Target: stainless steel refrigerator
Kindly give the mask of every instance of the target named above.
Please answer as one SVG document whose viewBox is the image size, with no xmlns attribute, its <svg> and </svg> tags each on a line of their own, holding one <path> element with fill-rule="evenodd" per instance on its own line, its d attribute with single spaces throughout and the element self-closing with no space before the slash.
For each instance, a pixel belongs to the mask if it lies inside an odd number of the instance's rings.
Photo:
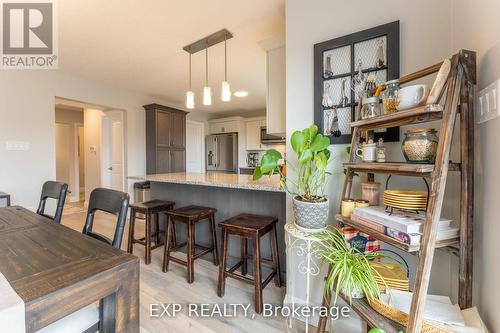
<svg viewBox="0 0 500 333">
<path fill-rule="evenodd" d="M 238 137 L 237 133 L 231 133 L 227 134 L 215 134 L 206 136 L 206 168 L 207 172 L 214 172 L 237 173 L 238 167 Z"/>
</svg>

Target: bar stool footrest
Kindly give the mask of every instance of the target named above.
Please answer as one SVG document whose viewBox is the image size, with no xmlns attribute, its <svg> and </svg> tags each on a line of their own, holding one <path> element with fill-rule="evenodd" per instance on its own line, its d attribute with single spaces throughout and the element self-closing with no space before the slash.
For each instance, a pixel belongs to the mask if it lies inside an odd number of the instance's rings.
<svg viewBox="0 0 500 333">
<path fill-rule="evenodd" d="M 235 273 L 234 271 L 239 267 L 237 263 L 235 266 L 234 266 L 229 270 L 224 273 L 226 276 L 251 284 L 255 284 L 255 280 L 252 278 L 243 275 L 239 273 Z M 276 269 L 273 269 L 273 270 L 268 276 L 261 284 L 263 290 L 276 275 L 277 273 Z"/>
</svg>

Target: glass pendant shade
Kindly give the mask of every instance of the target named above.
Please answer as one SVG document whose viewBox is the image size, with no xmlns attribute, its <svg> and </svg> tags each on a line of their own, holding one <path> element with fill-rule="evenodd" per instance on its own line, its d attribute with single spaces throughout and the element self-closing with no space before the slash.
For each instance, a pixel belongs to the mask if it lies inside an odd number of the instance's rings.
<svg viewBox="0 0 500 333">
<path fill-rule="evenodd" d="M 211 89 L 209 86 L 205 86 L 203 89 L 203 105 L 210 106 L 208 105 L 212 105 L 212 94 Z"/>
<path fill-rule="evenodd" d="M 230 85 L 227 81 L 223 81 L 222 83 L 221 96 L 222 101 L 226 102 L 231 100 L 231 94 Z"/>
<path fill-rule="evenodd" d="M 186 96 L 186 108 L 190 109 L 194 109 L 195 107 L 195 93 L 192 91 L 187 91 Z"/>
</svg>

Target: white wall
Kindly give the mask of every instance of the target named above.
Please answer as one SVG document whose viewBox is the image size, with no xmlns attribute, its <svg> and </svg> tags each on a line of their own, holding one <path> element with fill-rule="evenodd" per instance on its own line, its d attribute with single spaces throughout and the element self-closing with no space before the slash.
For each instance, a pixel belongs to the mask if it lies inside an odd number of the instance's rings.
<svg viewBox="0 0 500 333">
<path fill-rule="evenodd" d="M 492 332 L 500 332 L 500 320 L 498 306 L 500 298 L 500 289 L 498 285 L 500 274 L 500 261 L 498 257 L 496 246 L 500 232 L 500 224 L 498 220 L 497 200 L 500 196 L 500 183 L 497 172 L 500 168 L 500 157 L 498 153 L 498 143 L 500 139 L 500 118 L 491 121 L 475 126 L 475 210 L 474 241 L 475 255 L 474 280 L 475 284 L 474 301 L 478 305 L 483 318 Z M 455 0 L 453 20 L 453 49 L 464 48 L 478 51 L 478 66 L 477 71 L 478 83 L 477 88 L 481 89 L 500 78 L 500 21 L 497 16 L 500 11 L 500 2 L 496 0 Z"/>
<path fill-rule="evenodd" d="M 154 102 L 169 104 L 146 95 L 120 89 L 107 85 L 64 74 L 59 71 L 30 71 L 13 70 L 1 72 L 0 81 L 0 189 L 11 194 L 13 203 L 31 208 L 36 207 L 43 182 L 56 177 L 55 152 L 55 96 L 97 105 L 101 105 L 126 110 L 126 124 L 128 176 L 141 175 L 145 174 L 145 126 L 143 105 Z M 31 147 L 30 151 L 5 151 L 5 141 L 30 141 Z M 188 115 L 188 118 L 197 116 L 195 112 Z M 128 188 L 132 191 L 130 180 Z"/>
<path fill-rule="evenodd" d="M 102 119 L 104 115 L 103 111 L 89 108 L 84 110 L 84 134 L 85 140 L 84 145 L 85 167 L 85 202 L 88 203 L 91 191 L 101 185 L 101 151 L 102 147 L 101 143 L 102 125 Z"/>
</svg>

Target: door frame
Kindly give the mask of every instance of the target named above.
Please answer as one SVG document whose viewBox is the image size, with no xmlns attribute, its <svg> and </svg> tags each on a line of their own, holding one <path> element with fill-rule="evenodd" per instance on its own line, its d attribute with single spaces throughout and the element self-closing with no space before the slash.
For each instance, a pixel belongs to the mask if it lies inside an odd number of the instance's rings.
<svg viewBox="0 0 500 333">
<path fill-rule="evenodd" d="M 202 141 L 201 154 L 201 159 L 202 167 L 201 172 L 204 173 L 206 172 L 206 168 L 205 159 L 206 158 L 205 153 L 205 123 L 198 121 L 197 121 L 186 119 L 186 139 L 187 137 L 187 132 L 188 134 L 187 126 L 191 124 L 191 125 L 200 126 L 201 130 Z M 186 144 L 186 170 L 187 168 L 187 152 L 188 148 L 187 145 L 187 141 Z"/>
<path fill-rule="evenodd" d="M 103 116 L 101 120 L 101 143 L 100 141 L 101 151 L 100 159 L 101 187 L 109 183 L 110 185 L 111 180 L 107 179 L 108 175 L 108 166 L 106 163 L 109 159 L 111 146 L 108 143 L 111 143 L 111 124 L 113 120 L 117 120 L 121 122 L 122 126 L 121 144 L 122 156 L 122 186 L 121 191 L 126 192 L 128 187 L 126 173 L 127 168 L 126 141 L 126 114 L 124 110 L 110 110 L 106 111 L 103 111 Z M 106 140 L 108 140 L 107 144 Z"/>
<path fill-rule="evenodd" d="M 74 152 L 73 156 L 74 164 L 74 181 L 75 187 L 74 191 L 77 193 L 71 193 L 70 198 L 70 202 L 78 202 L 82 199 L 85 199 L 85 195 L 83 198 L 80 198 L 80 192 L 79 171 L 80 173 L 79 166 L 79 160 L 78 151 L 79 149 L 78 130 L 79 127 L 85 128 L 83 123 L 73 123 L 74 141 Z M 85 173 L 85 170 L 82 171 Z M 84 153 L 84 151 L 80 153 Z"/>
</svg>

